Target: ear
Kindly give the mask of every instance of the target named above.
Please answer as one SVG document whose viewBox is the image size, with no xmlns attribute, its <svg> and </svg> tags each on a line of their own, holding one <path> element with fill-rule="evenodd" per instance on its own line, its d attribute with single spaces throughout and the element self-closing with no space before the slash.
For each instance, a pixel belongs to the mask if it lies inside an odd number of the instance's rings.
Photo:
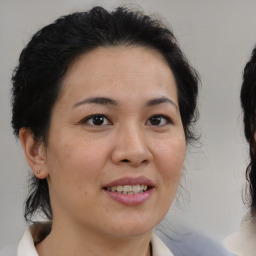
<svg viewBox="0 0 256 256">
<path fill-rule="evenodd" d="M 48 171 L 46 167 L 45 152 L 45 146 L 43 142 L 39 142 L 35 140 L 33 132 L 28 128 L 21 128 L 19 132 L 19 138 L 22 145 L 25 156 L 28 163 L 33 171 L 35 176 L 40 179 L 44 179 L 44 178 L 48 177 Z"/>
</svg>

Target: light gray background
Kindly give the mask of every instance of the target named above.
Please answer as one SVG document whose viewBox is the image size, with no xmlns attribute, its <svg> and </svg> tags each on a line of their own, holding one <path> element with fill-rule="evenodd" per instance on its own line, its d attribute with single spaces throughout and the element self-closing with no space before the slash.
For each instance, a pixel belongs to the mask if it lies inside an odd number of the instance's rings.
<svg viewBox="0 0 256 256">
<path fill-rule="evenodd" d="M 170 212 L 170 221 L 174 226 L 181 222 L 203 231 L 208 235 L 222 240 L 225 236 L 239 228 L 240 221 L 246 210 L 241 199 L 245 169 L 247 162 L 247 146 L 243 138 L 242 120 L 239 99 L 239 93 L 241 82 L 242 70 L 256 41 L 256 0 L 250 0 L 161 0 L 131 0 L 127 1 L 115 0 L 102 1 L 78 0 L 46 0 L 42 1 L 34 0 L 0 0 L 0 82 L 1 90 L 0 99 L 0 247 L 12 241 L 20 238 L 26 225 L 23 220 L 23 201 L 26 194 L 26 180 L 28 169 L 19 142 L 15 140 L 10 127 L 10 118 L 11 114 L 10 103 L 11 73 L 18 60 L 18 56 L 29 39 L 38 29 L 54 20 L 61 15 L 76 11 L 84 10 L 96 5 L 102 4 L 109 9 L 121 4 L 135 3 L 140 6 L 148 13 L 153 13 L 163 16 L 163 20 L 171 26 L 184 52 L 201 75 L 202 85 L 199 102 L 200 114 L 199 130 L 201 131 L 201 148 L 192 148 L 188 155 L 182 184 L 185 189 L 181 189 L 178 194 L 179 204 L 174 204 Z"/>
</svg>

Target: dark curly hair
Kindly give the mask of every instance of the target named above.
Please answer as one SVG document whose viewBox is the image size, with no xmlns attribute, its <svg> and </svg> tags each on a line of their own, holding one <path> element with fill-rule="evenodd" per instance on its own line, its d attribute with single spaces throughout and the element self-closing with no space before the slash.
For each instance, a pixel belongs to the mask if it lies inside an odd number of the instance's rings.
<svg viewBox="0 0 256 256">
<path fill-rule="evenodd" d="M 252 52 L 251 57 L 244 69 L 243 80 L 240 97 L 241 99 L 241 105 L 243 110 L 244 132 L 246 139 L 249 144 L 249 148 L 250 162 L 247 168 L 246 173 L 246 177 L 248 181 L 249 185 L 250 197 L 250 202 L 251 212 L 254 216 L 256 212 L 256 143 L 255 139 L 256 125 L 256 46 Z"/>
<path fill-rule="evenodd" d="M 165 57 L 174 75 L 177 86 L 179 107 L 187 143 L 191 142 L 195 137 L 193 130 L 193 124 L 197 118 L 197 110 L 196 106 L 199 78 L 196 71 L 191 67 L 180 49 L 172 32 L 157 19 L 147 16 L 140 11 L 119 7 L 111 13 L 101 7 L 94 7 L 88 12 L 78 12 L 61 17 L 51 24 L 43 28 L 36 33 L 21 53 L 18 66 L 14 71 L 12 79 L 13 83 L 12 94 L 12 126 L 16 137 L 23 126 L 29 128 L 33 133 L 35 140 L 47 143 L 47 135 L 50 124 L 51 111 L 61 88 L 62 81 L 69 66 L 76 57 L 98 47 L 117 46 L 141 46 L 156 49 Z M 33 175 L 31 182 L 29 195 L 25 203 L 25 219 L 29 222 L 37 211 L 41 211 L 47 218 L 52 219 L 52 212 L 47 181 L 46 179 L 38 179 Z"/>
</svg>

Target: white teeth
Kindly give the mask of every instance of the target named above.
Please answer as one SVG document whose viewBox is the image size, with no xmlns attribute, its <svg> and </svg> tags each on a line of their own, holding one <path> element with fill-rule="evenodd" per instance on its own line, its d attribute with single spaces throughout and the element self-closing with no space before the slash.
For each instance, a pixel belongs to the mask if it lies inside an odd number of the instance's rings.
<svg viewBox="0 0 256 256">
<path fill-rule="evenodd" d="M 123 192 L 127 192 L 132 191 L 132 186 L 126 185 L 124 186 L 123 187 Z"/>
<path fill-rule="evenodd" d="M 111 190 L 113 192 L 115 192 L 117 188 L 116 186 L 114 187 L 112 187 Z"/>
<path fill-rule="evenodd" d="M 139 193 L 141 190 L 141 186 L 140 185 L 137 185 L 133 186 L 133 192 L 135 193 Z M 144 189 L 144 186 L 143 187 Z"/>
<path fill-rule="evenodd" d="M 123 190 L 122 186 L 117 186 L 117 192 L 122 192 Z"/>
<path fill-rule="evenodd" d="M 110 187 L 112 188 L 107 188 L 108 191 L 121 193 L 124 194 L 137 194 L 142 193 L 147 190 L 148 186 L 146 185 L 123 185 L 125 186 L 117 185 L 119 186 Z"/>
</svg>

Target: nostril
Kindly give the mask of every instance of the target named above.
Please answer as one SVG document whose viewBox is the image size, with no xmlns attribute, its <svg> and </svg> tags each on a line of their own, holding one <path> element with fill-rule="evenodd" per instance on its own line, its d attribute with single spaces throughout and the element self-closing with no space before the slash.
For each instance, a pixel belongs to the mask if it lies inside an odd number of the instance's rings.
<svg viewBox="0 0 256 256">
<path fill-rule="evenodd" d="M 129 162 L 129 160 L 127 159 L 123 159 L 122 162 Z"/>
</svg>

